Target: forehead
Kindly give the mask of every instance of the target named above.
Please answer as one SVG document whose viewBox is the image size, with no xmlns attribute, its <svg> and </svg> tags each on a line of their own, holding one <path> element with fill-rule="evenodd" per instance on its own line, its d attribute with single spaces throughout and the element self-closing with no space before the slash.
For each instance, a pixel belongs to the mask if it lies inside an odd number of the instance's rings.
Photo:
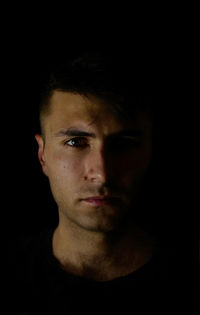
<svg viewBox="0 0 200 315">
<path fill-rule="evenodd" d="M 68 92 L 54 91 L 50 100 L 50 113 L 45 119 L 45 127 L 46 131 L 53 132 L 58 130 L 60 128 L 77 127 L 95 128 L 98 132 L 109 133 L 115 132 L 121 130 L 124 126 L 128 127 L 149 128 L 151 124 L 151 120 L 148 114 L 143 113 L 138 111 L 133 114 L 131 118 L 125 121 L 114 113 L 111 109 L 111 107 L 102 100 L 92 95 L 88 97 L 81 95 Z"/>
</svg>

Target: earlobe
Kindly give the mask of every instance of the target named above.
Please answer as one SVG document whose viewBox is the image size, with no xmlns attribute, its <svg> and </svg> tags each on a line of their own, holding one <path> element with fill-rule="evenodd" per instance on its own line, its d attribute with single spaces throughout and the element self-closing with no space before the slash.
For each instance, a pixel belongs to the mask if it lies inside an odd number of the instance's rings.
<svg viewBox="0 0 200 315">
<path fill-rule="evenodd" d="M 38 144 L 38 157 L 40 164 L 41 164 L 43 173 L 47 176 L 48 176 L 47 173 L 45 160 L 44 153 L 44 141 L 41 135 L 37 134 L 36 133 L 35 138 Z"/>
</svg>

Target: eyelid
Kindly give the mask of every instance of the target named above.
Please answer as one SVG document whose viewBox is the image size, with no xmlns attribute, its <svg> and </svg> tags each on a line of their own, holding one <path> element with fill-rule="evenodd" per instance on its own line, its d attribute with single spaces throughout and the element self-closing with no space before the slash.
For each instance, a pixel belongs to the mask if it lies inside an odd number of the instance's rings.
<svg viewBox="0 0 200 315">
<path fill-rule="evenodd" d="M 132 141 L 139 142 L 139 141 L 138 137 L 134 136 L 122 136 L 118 138 L 120 139 L 118 140 L 128 140 Z"/>
<path fill-rule="evenodd" d="M 64 141 L 64 145 L 68 144 L 69 141 L 77 140 L 81 140 L 81 141 L 85 140 L 85 143 L 81 145 L 83 145 L 83 146 L 87 144 L 87 138 L 82 136 L 75 136 L 71 138 Z M 71 147 L 73 147 L 72 145 Z M 74 147 L 76 147 L 75 145 Z"/>
<path fill-rule="evenodd" d="M 88 138 L 84 136 L 76 136 L 72 137 L 69 137 L 71 138 L 64 141 L 64 145 L 68 145 L 70 147 L 79 148 L 84 147 L 89 145 L 88 140 Z M 132 142 L 136 145 L 137 144 L 138 146 L 140 142 L 139 139 L 135 136 L 129 136 L 123 135 L 125 136 L 115 137 L 111 140 L 110 145 L 118 143 L 119 140 L 121 144 L 121 141 L 125 140 Z M 74 145 L 67 144 L 71 141 L 73 141 L 73 140 L 77 141 L 81 141 L 82 142 Z"/>
<path fill-rule="evenodd" d="M 127 139 L 131 139 L 136 140 L 138 138 L 135 136 L 122 136 L 120 138 L 124 139 L 123 138 Z"/>
</svg>

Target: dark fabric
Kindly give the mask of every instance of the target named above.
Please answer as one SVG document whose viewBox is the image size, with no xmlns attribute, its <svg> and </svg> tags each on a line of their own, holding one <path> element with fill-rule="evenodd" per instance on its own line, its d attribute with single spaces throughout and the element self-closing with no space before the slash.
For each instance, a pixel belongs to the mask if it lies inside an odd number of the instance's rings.
<svg viewBox="0 0 200 315">
<path fill-rule="evenodd" d="M 58 262 L 52 254 L 52 230 L 44 231 L 38 234 L 12 241 L 9 246 L 9 296 L 11 312 L 8 314 L 113 314 L 117 313 L 130 314 L 179 314 L 183 309 L 192 308 L 189 298 L 185 292 L 184 275 L 180 274 L 178 267 L 180 262 L 175 259 L 175 253 L 165 247 L 159 249 L 152 259 L 138 270 L 127 276 L 104 282 L 97 282 L 69 274 L 60 268 Z"/>
</svg>

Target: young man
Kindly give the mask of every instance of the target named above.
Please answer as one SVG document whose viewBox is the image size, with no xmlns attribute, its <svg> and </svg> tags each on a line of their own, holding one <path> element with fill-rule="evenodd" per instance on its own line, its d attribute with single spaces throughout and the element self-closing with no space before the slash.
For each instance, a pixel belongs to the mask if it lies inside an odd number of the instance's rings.
<svg viewBox="0 0 200 315">
<path fill-rule="evenodd" d="M 162 314 L 169 312 L 176 298 L 168 271 L 169 265 L 168 261 L 169 255 L 162 247 L 153 227 L 151 216 L 153 209 L 148 197 L 152 182 L 150 174 L 152 167 L 152 105 L 148 97 L 138 97 L 136 88 L 127 85 L 131 78 L 125 79 L 122 67 L 107 57 L 85 55 L 53 70 L 41 98 L 40 115 L 41 133 L 34 135 L 38 145 L 38 156 L 43 172 L 48 178 L 52 194 L 58 206 L 59 222 L 56 228 L 29 239 L 18 248 L 14 264 L 16 268 L 16 278 L 13 292 L 16 310 L 20 312 L 30 311 L 52 311 L 56 314 L 75 314 L 79 312 L 93 314 L 111 314 L 121 310 L 125 314 L 143 314 L 147 311 L 153 311 Z"/>
</svg>

